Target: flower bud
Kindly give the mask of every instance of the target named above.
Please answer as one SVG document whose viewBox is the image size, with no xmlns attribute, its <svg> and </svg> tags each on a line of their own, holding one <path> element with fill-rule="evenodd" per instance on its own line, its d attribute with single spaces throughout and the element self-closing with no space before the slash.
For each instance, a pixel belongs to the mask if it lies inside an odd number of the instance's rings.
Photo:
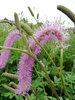
<svg viewBox="0 0 75 100">
<path fill-rule="evenodd" d="M 14 14 L 15 24 L 17 29 L 20 30 L 20 25 L 18 16 L 16 12 Z"/>
<path fill-rule="evenodd" d="M 29 10 L 32 16 L 34 17 L 34 14 L 30 7 L 28 7 Z"/>
<path fill-rule="evenodd" d="M 18 79 L 18 76 L 16 75 L 5 72 L 6 73 L 2 73 L 2 77 L 3 76 L 13 79 Z"/>
</svg>

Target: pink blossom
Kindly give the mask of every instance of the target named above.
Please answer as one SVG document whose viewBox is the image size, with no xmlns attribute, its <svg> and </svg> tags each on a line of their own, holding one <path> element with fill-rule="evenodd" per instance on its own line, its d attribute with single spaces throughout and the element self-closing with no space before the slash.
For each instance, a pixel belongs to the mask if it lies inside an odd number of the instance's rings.
<svg viewBox="0 0 75 100">
<path fill-rule="evenodd" d="M 64 28 L 65 27 L 60 26 L 62 25 L 57 22 L 54 23 L 47 23 L 45 24 L 34 32 L 33 36 L 39 41 L 42 46 L 46 44 L 47 42 L 51 40 L 60 41 L 65 41 L 65 38 L 68 36 L 65 36 L 65 32 L 66 32 Z M 30 48 L 31 48 L 33 53 L 35 54 L 33 55 L 38 55 L 36 54 L 40 53 L 41 47 L 36 43 L 34 39 L 30 37 L 28 41 L 29 43 Z"/>
<path fill-rule="evenodd" d="M 33 65 L 34 61 L 34 59 L 28 55 L 24 53 L 22 53 L 22 55 L 19 61 L 18 68 L 18 79 L 19 83 L 17 89 L 16 88 L 16 93 L 21 94 L 21 93 L 25 94 L 29 91 L 31 84 L 31 66 Z M 26 50 L 25 49 L 25 51 L 26 51 Z"/>
<path fill-rule="evenodd" d="M 20 31 L 16 30 L 11 32 L 10 33 L 7 37 L 5 41 L 3 46 L 7 47 L 11 47 L 13 43 L 16 38 L 20 39 L 19 32 Z M 0 68 L 4 68 L 8 59 L 8 56 L 10 52 L 10 50 L 2 50 L 0 57 Z"/>
</svg>

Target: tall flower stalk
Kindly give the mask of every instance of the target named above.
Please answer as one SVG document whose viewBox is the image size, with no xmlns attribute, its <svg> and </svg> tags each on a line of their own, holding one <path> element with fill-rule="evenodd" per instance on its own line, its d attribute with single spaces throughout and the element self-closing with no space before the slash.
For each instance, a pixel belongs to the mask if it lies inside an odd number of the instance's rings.
<svg viewBox="0 0 75 100">
<path fill-rule="evenodd" d="M 70 99 L 68 100 L 72 100 L 68 92 L 67 91 L 64 81 L 62 70 L 63 64 L 63 44 L 61 42 L 60 54 L 60 75 L 59 73 L 60 77 L 63 87 L 64 91 L 68 97 Z"/>
</svg>

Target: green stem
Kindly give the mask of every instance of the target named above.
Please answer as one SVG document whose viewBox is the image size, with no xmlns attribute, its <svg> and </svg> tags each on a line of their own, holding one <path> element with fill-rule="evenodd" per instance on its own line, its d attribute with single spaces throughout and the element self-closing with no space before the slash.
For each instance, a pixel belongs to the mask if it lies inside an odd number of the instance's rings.
<svg viewBox="0 0 75 100">
<path fill-rule="evenodd" d="M 45 72 L 47 81 L 51 84 L 51 88 L 53 92 L 57 98 L 59 100 L 61 99 L 59 97 L 54 86 L 49 76 L 45 67 L 46 66 L 42 66 L 44 65 L 36 58 L 36 60 L 40 65 L 43 71 Z"/>
<path fill-rule="evenodd" d="M 33 89 L 36 96 L 36 100 L 38 100 L 37 97 L 37 93 L 34 87 L 31 85 L 31 86 Z"/>
<path fill-rule="evenodd" d="M 43 79 L 43 75 L 42 77 L 39 75 L 37 70 L 35 66 L 33 66 L 37 75 L 38 75 L 38 77 L 42 79 L 42 84 L 45 96 L 46 97 L 47 97 L 46 94 L 44 84 Z"/>
<path fill-rule="evenodd" d="M 45 96 L 47 98 L 45 89 L 43 80 L 43 76 L 42 79 L 42 83 Z"/>
<path fill-rule="evenodd" d="M 20 49 L 16 48 L 8 47 L 0 46 L 0 48 L 11 50 L 13 50 L 24 53 L 28 54 L 30 56 L 35 59 L 35 57 L 31 54 L 30 53 Z"/>
<path fill-rule="evenodd" d="M 34 15 L 34 18 L 38 25 L 38 21 L 35 17 Z"/>
<path fill-rule="evenodd" d="M 50 78 L 44 65 L 32 54 L 30 54 L 30 53 L 20 49 L 15 48 L 7 47 L 0 46 L 0 48 L 12 50 L 14 50 L 24 53 L 28 54 L 30 56 L 36 60 L 39 64 L 44 72 L 45 72 L 47 81 L 51 84 L 51 88 L 53 92 L 54 94 L 55 92 L 55 96 L 56 96 L 58 100 L 60 100 L 60 99 L 53 84 Z"/>
<path fill-rule="evenodd" d="M 48 57 L 51 61 L 55 68 L 57 72 L 58 73 L 59 73 L 59 69 L 58 71 L 57 67 L 52 59 L 44 47 L 38 42 L 36 38 L 32 35 L 32 38 L 38 43 L 36 44 L 40 44 L 39 45 L 44 51 Z"/>
<path fill-rule="evenodd" d="M 68 92 L 67 91 L 64 81 L 62 73 L 63 60 L 63 48 L 61 48 L 60 55 L 60 78 L 64 89 L 64 93 L 65 92 L 69 99 L 70 100 L 72 100 Z"/>
<path fill-rule="evenodd" d="M 25 35 L 23 35 L 20 31 L 20 34 L 22 38 L 24 45 L 25 43 L 25 47 L 30 53 L 31 51 L 31 50 L 27 41 L 27 39 Z"/>
<path fill-rule="evenodd" d="M 62 71 L 63 63 L 63 49 L 62 47 L 60 54 L 60 72 L 62 75 Z"/>
<path fill-rule="evenodd" d="M 33 65 L 35 71 L 38 77 L 40 77 L 40 75 L 39 75 L 37 70 L 35 66 Z"/>
</svg>

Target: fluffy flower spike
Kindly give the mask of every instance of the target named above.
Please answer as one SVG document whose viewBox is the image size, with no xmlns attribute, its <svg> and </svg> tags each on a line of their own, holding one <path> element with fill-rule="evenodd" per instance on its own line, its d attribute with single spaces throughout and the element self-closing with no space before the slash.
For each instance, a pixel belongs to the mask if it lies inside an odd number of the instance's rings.
<svg viewBox="0 0 75 100">
<path fill-rule="evenodd" d="M 60 41 L 64 42 L 67 38 L 68 39 L 66 35 L 66 31 L 65 30 L 63 26 L 62 28 L 62 25 L 57 22 L 53 23 L 46 23 L 41 27 L 36 30 L 33 35 L 40 43 L 42 46 L 46 44 L 47 42 L 51 40 Z M 35 41 L 33 38 L 29 38 L 28 43 L 29 41 L 29 45 L 32 50 L 35 56 L 36 55 L 39 53 L 40 53 L 41 48 L 40 47 Z"/>
<path fill-rule="evenodd" d="M 19 82 L 16 93 L 21 94 L 21 93 L 26 94 L 29 90 L 31 86 L 31 66 L 33 65 L 34 61 L 34 59 L 28 55 L 24 53 L 22 53 L 22 55 L 19 61 L 18 68 L 18 80 Z M 25 51 L 26 51 L 26 50 L 25 49 Z"/>
<path fill-rule="evenodd" d="M 12 31 L 7 37 L 5 41 L 3 46 L 7 47 L 11 47 L 13 43 L 16 38 L 20 39 L 19 31 L 17 30 L 13 31 Z M 0 57 L 0 68 L 4 68 L 8 59 L 8 56 L 10 52 L 10 50 L 2 50 Z"/>
</svg>

